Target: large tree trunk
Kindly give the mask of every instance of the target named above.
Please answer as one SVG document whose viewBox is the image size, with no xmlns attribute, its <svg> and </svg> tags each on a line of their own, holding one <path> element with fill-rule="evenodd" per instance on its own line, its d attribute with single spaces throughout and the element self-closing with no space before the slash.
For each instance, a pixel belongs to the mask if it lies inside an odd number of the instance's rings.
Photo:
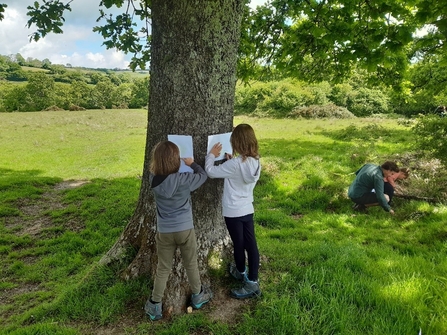
<svg viewBox="0 0 447 335">
<path fill-rule="evenodd" d="M 129 279 L 145 274 L 154 275 L 157 259 L 154 236 L 156 231 L 155 206 L 149 187 L 148 176 L 151 150 L 156 143 L 167 138 L 167 134 L 193 135 L 195 161 L 203 166 L 207 148 L 207 135 L 231 131 L 233 124 L 233 113 L 236 78 L 236 63 L 244 1 L 240 0 L 152 0 L 152 27 L 149 112 L 147 138 L 142 182 L 138 204 L 132 219 L 119 239 L 101 261 L 104 265 L 124 258 L 127 248 L 132 247 L 138 250 L 136 257 L 122 274 L 124 278 Z M 192 197 L 194 221 L 199 248 L 198 256 L 202 282 L 209 285 L 208 268 L 228 255 L 230 241 L 221 214 L 221 205 L 222 181 L 209 179 L 202 187 L 195 191 Z M 178 252 L 175 257 L 175 261 L 165 294 L 164 303 L 165 312 L 177 314 L 185 308 L 190 292 L 185 272 Z"/>
</svg>

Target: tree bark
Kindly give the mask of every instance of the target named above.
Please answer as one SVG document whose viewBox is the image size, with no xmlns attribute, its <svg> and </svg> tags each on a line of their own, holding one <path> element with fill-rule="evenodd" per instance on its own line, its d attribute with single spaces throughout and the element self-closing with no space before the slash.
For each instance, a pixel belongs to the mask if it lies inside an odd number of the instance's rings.
<svg viewBox="0 0 447 335">
<path fill-rule="evenodd" d="M 195 161 L 203 166 L 206 153 L 208 135 L 228 132 L 232 130 L 237 58 L 241 22 L 245 1 L 239 0 L 152 0 L 152 26 L 149 111 L 146 146 L 141 188 L 137 207 L 130 221 L 119 239 L 100 262 L 106 264 L 125 259 L 129 247 L 137 250 L 136 256 L 123 272 L 123 278 L 129 279 L 148 274 L 153 278 L 156 269 L 157 259 L 154 235 L 156 231 L 155 208 L 148 179 L 151 150 L 156 143 L 167 138 L 167 134 L 192 135 L 194 149 Z M 209 180 L 203 186 L 193 193 L 192 197 L 194 221 L 198 243 L 198 254 L 199 268 L 203 284 L 209 285 L 210 280 L 208 270 L 210 266 L 222 266 L 222 260 L 229 256 L 231 242 L 221 215 L 222 180 Z M 179 253 L 177 251 L 163 302 L 164 313 L 169 314 L 177 314 L 184 310 L 190 294 L 190 290 Z"/>
</svg>

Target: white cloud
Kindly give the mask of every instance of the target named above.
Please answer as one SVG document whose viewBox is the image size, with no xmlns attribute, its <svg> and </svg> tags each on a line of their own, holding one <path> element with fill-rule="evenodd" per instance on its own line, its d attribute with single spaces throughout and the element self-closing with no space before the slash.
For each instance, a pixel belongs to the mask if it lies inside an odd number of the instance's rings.
<svg viewBox="0 0 447 335">
<path fill-rule="evenodd" d="M 70 64 L 74 66 L 97 68 L 127 68 L 131 56 L 115 50 L 107 50 L 102 45 L 103 40 L 99 34 L 92 32 L 93 27 L 102 23 L 95 22 L 99 15 L 99 0 L 76 0 L 71 2 L 72 10 L 64 15 L 66 21 L 63 27 L 64 34 L 50 34 L 37 42 L 30 42 L 29 37 L 36 27 L 26 28 L 28 18 L 26 15 L 27 7 L 33 4 L 34 0 L 0 0 L 8 5 L 5 11 L 5 18 L 0 23 L 0 55 L 8 55 L 20 53 L 25 59 L 29 57 L 41 60 L 48 59 L 54 64 Z M 264 4 L 267 0 L 253 0 L 249 3 L 252 8 Z"/>
<path fill-rule="evenodd" d="M 261 6 L 265 4 L 265 3 L 269 1 L 267 0 L 251 0 L 249 4 L 250 8 L 255 9 L 256 9 L 257 6 Z"/>
<path fill-rule="evenodd" d="M 64 34 L 50 34 L 36 42 L 29 42 L 29 36 L 36 27 L 26 28 L 27 19 L 26 14 L 28 5 L 32 4 L 33 0 L 14 0 L 7 1 L 3 0 L 8 6 L 5 11 L 5 18 L 0 23 L 0 55 L 7 55 L 20 53 L 24 58 L 32 57 L 40 60 L 48 59 L 54 64 L 65 64 L 69 63 L 73 66 L 77 66 L 97 68 L 127 68 L 130 57 L 121 52 L 113 50 L 107 50 L 102 44 L 102 37 L 92 31 L 92 27 L 99 24 L 95 21 L 98 16 L 99 1 L 85 0 L 77 0 L 72 3 L 72 12 L 65 15 L 66 22 L 63 27 Z"/>
</svg>

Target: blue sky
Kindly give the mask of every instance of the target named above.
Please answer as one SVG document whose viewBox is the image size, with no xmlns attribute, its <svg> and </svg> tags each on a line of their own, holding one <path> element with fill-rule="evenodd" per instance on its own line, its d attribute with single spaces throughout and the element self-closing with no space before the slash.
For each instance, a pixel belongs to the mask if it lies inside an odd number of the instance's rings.
<svg viewBox="0 0 447 335">
<path fill-rule="evenodd" d="M 54 64 L 59 64 L 95 68 L 115 68 L 126 69 L 131 56 L 115 50 L 107 50 L 102 44 L 102 37 L 97 33 L 92 32 L 92 28 L 99 24 L 95 21 L 99 15 L 98 9 L 100 0 L 74 0 L 71 4 L 73 10 L 65 15 L 64 34 L 51 34 L 36 42 L 29 42 L 29 36 L 33 31 L 32 26 L 29 30 L 26 26 L 28 18 L 26 17 L 27 7 L 33 4 L 35 0 L 0 0 L 0 2 L 8 5 L 5 11 L 5 18 L 0 23 L 0 55 L 7 55 L 20 53 L 24 58 L 32 57 L 40 60 L 48 59 Z M 251 7 L 263 4 L 266 0 L 251 0 Z"/>
</svg>

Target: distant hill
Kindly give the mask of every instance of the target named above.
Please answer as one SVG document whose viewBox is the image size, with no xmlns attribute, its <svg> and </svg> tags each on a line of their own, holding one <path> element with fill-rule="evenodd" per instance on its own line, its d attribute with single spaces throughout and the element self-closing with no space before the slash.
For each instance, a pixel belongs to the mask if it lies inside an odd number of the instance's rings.
<svg viewBox="0 0 447 335">
<path fill-rule="evenodd" d="M 81 80 L 87 83 L 95 84 L 98 80 L 98 76 L 104 75 L 112 77 L 112 81 L 117 82 L 116 77 L 122 82 L 127 82 L 142 78 L 147 78 L 149 74 L 149 70 L 140 70 L 134 72 L 128 69 L 116 69 L 74 67 L 69 64 L 64 65 L 58 64 L 53 64 L 47 59 L 42 61 L 37 59 L 29 58 L 25 59 L 19 54 L 6 56 L 0 54 L 0 80 L 16 82 L 27 81 L 28 73 L 43 72 L 53 77 L 55 82 L 61 82 L 70 83 L 74 80 Z"/>
</svg>

